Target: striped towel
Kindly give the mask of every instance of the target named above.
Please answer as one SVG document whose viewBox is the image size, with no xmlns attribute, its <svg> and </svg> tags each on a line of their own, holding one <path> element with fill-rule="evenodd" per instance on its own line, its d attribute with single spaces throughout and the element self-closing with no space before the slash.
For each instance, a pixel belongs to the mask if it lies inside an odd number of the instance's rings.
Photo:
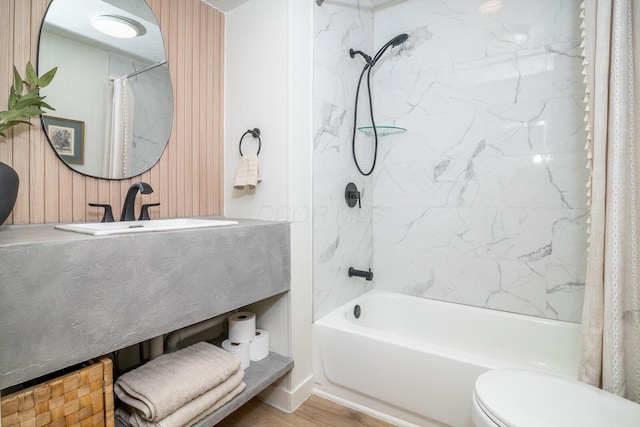
<svg viewBox="0 0 640 427">
<path fill-rule="evenodd" d="M 256 187 L 259 182 L 261 182 L 259 159 L 257 155 L 252 155 L 250 156 L 243 156 L 240 160 L 235 174 L 233 186 L 237 189 L 252 189 Z"/>
</svg>

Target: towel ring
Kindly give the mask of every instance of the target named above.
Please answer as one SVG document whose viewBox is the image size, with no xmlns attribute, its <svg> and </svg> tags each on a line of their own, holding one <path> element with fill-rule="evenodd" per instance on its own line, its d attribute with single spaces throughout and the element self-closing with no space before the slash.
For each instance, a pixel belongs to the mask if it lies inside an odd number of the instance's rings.
<svg viewBox="0 0 640 427">
<path fill-rule="evenodd" d="M 257 128 L 255 128 L 251 130 L 248 130 L 244 133 L 240 139 L 239 146 L 239 151 L 241 156 L 243 156 L 241 146 L 243 139 L 247 134 L 251 134 L 254 138 L 257 138 L 259 143 L 258 149 L 256 155 L 259 155 L 261 148 L 260 130 Z"/>
</svg>

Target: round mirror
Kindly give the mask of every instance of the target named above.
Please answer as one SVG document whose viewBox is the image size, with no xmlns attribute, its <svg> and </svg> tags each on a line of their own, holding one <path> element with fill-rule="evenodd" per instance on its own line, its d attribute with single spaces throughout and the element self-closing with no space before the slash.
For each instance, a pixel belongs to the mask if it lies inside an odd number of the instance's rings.
<svg viewBox="0 0 640 427">
<path fill-rule="evenodd" d="M 51 145 L 61 160 L 77 172 L 98 178 L 119 179 L 129 178 L 147 171 L 160 159 L 171 133 L 173 114 L 173 92 L 163 41 L 157 20 L 153 12 L 144 0 L 52 0 L 42 23 L 39 42 L 38 71 L 42 73 L 57 66 L 57 74 L 50 85 L 42 89 L 41 93 L 55 110 L 42 117 L 43 127 Z"/>
</svg>

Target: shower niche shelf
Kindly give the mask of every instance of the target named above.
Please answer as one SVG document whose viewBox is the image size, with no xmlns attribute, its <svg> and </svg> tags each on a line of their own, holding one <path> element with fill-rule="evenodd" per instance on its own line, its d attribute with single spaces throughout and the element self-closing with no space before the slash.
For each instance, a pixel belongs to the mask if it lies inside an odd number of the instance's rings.
<svg viewBox="0 0 640 427">
<path fill-rule="evenodd" d="M 402 133 L 407 131 L 407 129 L 401 127 L 391 126 L 376 126 L 376 131 L 378 136 L 383 136 L 395 134 Z M 374 128 L 371 126 L 366 126 L 357 128 L 357 130 L 367 135 L 374 136 Z"/>
</svg>

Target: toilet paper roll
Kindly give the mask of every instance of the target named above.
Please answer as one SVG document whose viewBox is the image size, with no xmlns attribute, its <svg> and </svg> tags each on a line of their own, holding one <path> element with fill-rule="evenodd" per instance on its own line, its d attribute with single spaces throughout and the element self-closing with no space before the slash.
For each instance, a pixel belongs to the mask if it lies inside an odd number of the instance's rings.
<svg viewBox="0 0 640 427">
<path fill-rule="evenodd" d="M 250 364 L 250 360 L 249 343 L 235 343 L 227 339 L 222 342 L 222 348 L 228 352 L 237 355 L 241 361 L 241 365 L 242 369 L 248 368 Z"/>
<path fill-rule="evenodd" d="M 256 318 L 255 314 L 250 312 L 237 312 L 228 317 L 228 337 L 231 342 L 236 343 L 248 343 L 254 339 L 256 328 L 255 324 Z"/>
<path fill-rule="evenodd" d="M 269 352 L 269 335 L 268 331 L 260 329 L 256 329 L 255 334 L 255 338 L 251 341 L 249 346 L 250 352 L 250 361 L 256 361 L 261 360 L 268 356 Z"/>
</svg>

